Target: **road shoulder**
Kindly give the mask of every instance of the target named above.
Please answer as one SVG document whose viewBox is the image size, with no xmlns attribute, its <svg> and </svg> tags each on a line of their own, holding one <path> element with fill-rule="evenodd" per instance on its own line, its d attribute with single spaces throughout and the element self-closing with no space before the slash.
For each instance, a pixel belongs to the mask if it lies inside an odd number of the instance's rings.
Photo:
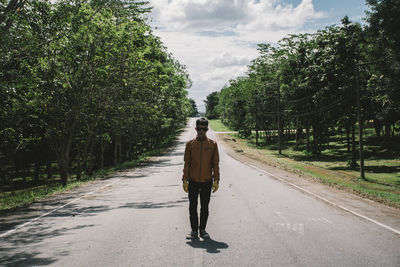
<svg viewBox="0 0 400 267">
<path fill-rule="evenodd" d="M 375 223 L 385 225 L 387 229 L 393 229 L 400 234 L 400 210 L 362 197 L 356 194 L 335 188 L 331 186 L 323 184 L 315 179 L 286 170 L 281 166 L 276 166 L 276 162 L 268 161 L 268 159 L 260 161 L 258 157 L 252 157 L 251 153 L 246 153 L 243 148 L 231 141 L 227 140 L 228 135 L 220 133 L 216 134 L 220 145 L 222 145 L 227 153 L 233 158 L 241 162 L 259 169 L 267 173 L 272 177 L 298 189 L 303 192 L 313 196 L 329 204 L 351 213 Z"/>
</svg>

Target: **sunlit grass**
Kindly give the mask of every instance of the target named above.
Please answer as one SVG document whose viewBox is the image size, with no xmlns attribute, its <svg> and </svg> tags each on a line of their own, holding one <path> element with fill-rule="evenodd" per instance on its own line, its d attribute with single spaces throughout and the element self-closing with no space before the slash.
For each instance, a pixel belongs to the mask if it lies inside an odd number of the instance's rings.
<svg viewBox="0 0 400 267">
<path fill-rule="evenodd" d="M 217 132 L 229 132 L 233 131 L 226 126 L 219 120 L 209 120 L 209 125 L 212 129 L 213 130 Z"/>
<path fill-rule="evenodd" d="M 238 134 L 230 134 L 233 138 L 252 149 L 258 149 L 256 153 L 274 165 L 313 177 L 324 183 L 347 190 L 359 193 L 361 195 L 395 206 L 400 207 L 400 157 L 394 152 L 390 152 L 374 139 L 374 133 L 373 129 L 367 129 L 365 136 L 366 140 L 364 148 L 365 152 L 365 180 L 360 179 L 360 174 L 359 167 L 351 167 L 347 164 L 351 159 L 351 152 L 348 152 L 345 140 L 345 135 L 342 136 L 338 135 L 331 137 L 328 147 L 325 148 L 320 156 L 314 155 L 306 150 L 306 144 L 301 144 L 297 149 L 294 141 L 285 141 L 282 145 L 282 154 L 278 154 L 278 147 L 274 139 L 270 144 L 266 144 L 264 139 L 260 138 L 257 146 L 254 132 L 248 139 L 243 138 Z M 356 162 L 359 164 L 358 157 Z M 358 151 L 358 143 L 356 148 Z"/>
</svg>

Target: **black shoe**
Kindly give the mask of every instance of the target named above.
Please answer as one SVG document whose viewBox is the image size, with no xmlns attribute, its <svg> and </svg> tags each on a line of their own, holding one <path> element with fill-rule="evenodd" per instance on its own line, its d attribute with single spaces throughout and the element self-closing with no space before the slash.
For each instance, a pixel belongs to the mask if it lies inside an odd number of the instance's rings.
<svg viewBox="0 0 400 267">
<path fill-rule="evenodd" d="M 210 235 L 204 230 L 200 230 L 200 237 L 204 239 L 209 239 L 210 237 Z"/>
<path fill-rule="evenodd" d="M 198 238 L 198 232 L 196 231 L 192 231 L 185 237 L 188 239 L 193 239 Z"/>
</svg>

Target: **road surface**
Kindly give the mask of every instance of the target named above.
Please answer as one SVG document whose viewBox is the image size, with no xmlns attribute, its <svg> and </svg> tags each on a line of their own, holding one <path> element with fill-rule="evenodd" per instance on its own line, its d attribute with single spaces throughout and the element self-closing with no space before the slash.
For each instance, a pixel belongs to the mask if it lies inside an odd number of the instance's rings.
<svg viewBox="0 0 400 267">
<path fill-rule="evenodd" d="M 173 149 L 164 155 L 153 160 L 144 166 L 124 172 L 120 172 L 109 178 L 52 198 L 47 201 L 33 204 L 27 208 L 0 217 L 0 266 L 40 266 L 44 265 L 63 266 L 400 266 L 400 235 L 349 212 L 324 202 L 313 196 L 275 179 L 263 172 L 233 159 L 219 146 L 221 162 L 221 182 L 219 191 L 212 195 L 207 230 L 211 236 L 210 240 L 186 241 L 185 236 L 190 230 L 187 196 L 182 189 L 181 180 L 185 142 L 195 137 L 193 118 Z M 209 131 L 210 138 L 216 137 Z"/>
</svg>

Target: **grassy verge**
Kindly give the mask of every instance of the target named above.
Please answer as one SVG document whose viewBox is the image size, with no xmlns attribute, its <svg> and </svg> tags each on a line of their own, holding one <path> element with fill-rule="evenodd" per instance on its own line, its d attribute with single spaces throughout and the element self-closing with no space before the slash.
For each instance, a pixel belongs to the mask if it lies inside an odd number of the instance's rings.
<svg viewBox="0 0 400 267">
<path fill-rule="evenodd" d="M 215 131 L 218 132 L 229 132 L 234 131 L 232 130 L 227 127 L 219 120 L 209 120 L 210 127 Z"/>
<path fill-rule="evenodd" d="M 249 138 L 245 139 L 236 134 L 228 134 L 231 138 L 236 140 L 236 142 L 246 154 L 251 154 L 252 157 L 272 165 L 311 177 L 323 183 L 339 188 L 356 193 L 365 197 L 396 207 L 400 208 L 400 156 L 395 152 L 396 148 L 389 150 L 375 141 L 373 132 L 370 128 L 367 132 L 365 146 L 365 172 L 366 180 L 359 179 L 359 168 L 347 166 L 352 153 L 347 151 L 346 144 L 343 137 L 339 136 L 333 136 L 328 148 L 323 151 L 321 156 L 317 156 L 307 153 L 305 143 L 297 148 L 294 141 L 286 141 L 283 148 L 280 156 L 276 144 L 264 144 L 262 139 L 257 147 L 254 134 Z"/>
<path fill-rule="evenodd" d="M 56 180 L 49 181 L 49 183 L 24 189 L 0 193 L 0 211 L 5 211 L 28 205 L 33 202 L 42 200 L 49 197 L 77 187 L 81 186 L 97 179 L 101 179 L 106 177 L 117 171 L 132 168 L 147 161 L 151 157 L 161 155 L 166 149 L 172 145 L 176 137 L 177 136 L 172 136 L 157 148 L 144 153 L 134 160 L 125 162 L 115 167 L 111 167 L 96 171 L 93 175 L 84 177 L 80 181 L 72 177 L 66 186 L 62 185 L 58 177 L 56 175 Z M 177 133 L 178 135 L 181 131 L 180 129 Z"/>
</svg>

